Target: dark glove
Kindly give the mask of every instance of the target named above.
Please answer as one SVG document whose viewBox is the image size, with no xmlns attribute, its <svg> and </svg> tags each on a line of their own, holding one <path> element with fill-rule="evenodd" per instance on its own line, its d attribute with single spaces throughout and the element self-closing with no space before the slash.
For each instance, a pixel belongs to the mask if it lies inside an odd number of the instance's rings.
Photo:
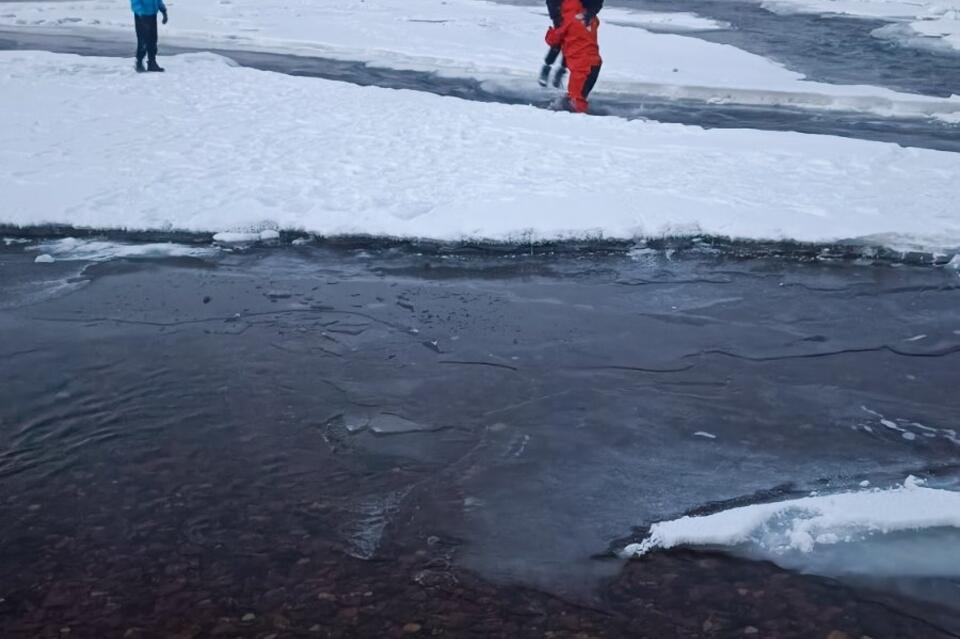
<svg viewBox="0 0 960 639">
<path fill-rule="evenodd" d="M 165 11 L 162 11 L 162 24 L 164 24 L 164 25 L 168 23 L 168 13 L 165 9 Z"/>
</svg>

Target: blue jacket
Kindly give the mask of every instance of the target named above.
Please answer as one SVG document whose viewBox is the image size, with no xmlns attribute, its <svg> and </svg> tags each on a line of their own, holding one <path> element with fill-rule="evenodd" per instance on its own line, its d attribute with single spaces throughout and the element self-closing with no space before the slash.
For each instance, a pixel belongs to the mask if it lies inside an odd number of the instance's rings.
<svg viewBox="0 0 960 639">
<path fill-rule="evenodd" d="M 166 12 L 166 7 L 164 4 L 163 0 L 131 0 L 131 7 L 134 14 L 140 16 L 151 16 L 155 15 L 159 12 Z"/>
</svg>

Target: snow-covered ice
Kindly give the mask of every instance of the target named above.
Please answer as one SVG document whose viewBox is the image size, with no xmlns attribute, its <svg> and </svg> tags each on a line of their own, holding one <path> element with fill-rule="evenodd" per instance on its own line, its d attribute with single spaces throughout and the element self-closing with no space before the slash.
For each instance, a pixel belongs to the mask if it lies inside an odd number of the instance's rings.
<svg viewBox="0 0 960 639">
<path fill-rule="evenodd" d="M 911 46 L 936 47 L 960 50 L 960 0 L 761 0 L 764 7 L 776 12 L 799 12 L 829 15 L 843 15 L 890 20 L 895 22 L 876 31 L 875 35 L 897 40 Z"/>
<path fill-rule="evenodd" d="M 196 232 L 298 230 L 324 236 L 367 235 L 444 240 L 528 241 L 573 238 L 629 238 L 703 234 L 748 239 L 790 239 L 809 242 L 857 241 L 867 243 L 905 242 L 948 253 L 959 247 L 960 155 L 836 137 L 749 130 L 720 130 L 545 111 L 531 107 L 484 103 L 263 72 L 235 66 L 209 53 L 168 58 L 168 74 L 144 77 L 131 73 L 125 61 L 37 52 L 1 52 L 0 94 L 18 96 L 6 104 L 0 135 L 0 223 L 14 225 L 68 224 L 87 228 L 183 230 Z"/>
<path fill-rule="evenodd" d="M 942 438 L 957 444 L 958 442 L 956 430 L 952 428 L 940 428 L 928 426 L 909 419 L 897 417 L 891 419 L 876 411 L 865 406 L 861 406 L 861 410 L 870 415 L 884 428 L 898 434 L 903 440 L 913 441 L 917 439 L 918 433 L 928 438 Z M 870 425 L 860 424 L 864 430 L 871 433 L 876 432 Z"/>
<path fill-rule="evenodd" d="M 548 22 L 543 5 L 521 6 L 473 0 L 344 0 L 334 6 L 309 0 L 197 0 L 182 4 L 170 1 L 171 22 L 162 29 L 161 43 L 278 52 L 360 61 L 387 68 L 436 72 L 444 75 L 479 79 L 513 90 L 532 90 L 545 50 L 543 36 Z M 651 32 L 714 29 L 723 25 L 686 13 L 652 13 L 609 7 L 602 13 L 601 42 L 604 64 L 600 90 L 753 105 L 788 105 L 797 107 L 867 111 L 878 115 L 932 116 L 951 121 L 960 121 L 960 97 L 945 99 L 900 93 L 880 87 L 838 85 L 813 82 L 775 62 L 731 46 L 673 33 Z M 72 0 L 5 4 L 0 14 L 0 24 L 38 29 L 68 29 L 73 33 L 96 30 L 129 36 L 132 29 L 128 0 Z"/>
<path fill-rule="evenodd" d="M 617 26 L 633 26 L 656 32 L 667 33 L 685 33 L 711 31 L 730 28 L 729 24 L 700 16 L 689 12 L 657 12 L 626 9 L 619 7 L 609 6 L 604 9 L 603 17 L 605 23 Z"/>
<path fill-rule="evenodd" d="M 909 476 L 900 486 L 887 489 L 868 488 L 836 494 L 810 496 L 796 499 L 738 507 L 705 516 L 689 517 L 660 522 L 651 526 L 648 537 L 641 542 L 627 546 L 621 553 L 625 556 L 638 556 L 655 550 L 686 546 L 736 547 L 750 554 L 792 566 L 802 565 L 803 555 L 821 551 L 826 547 L 887 542 L 890 547 L 896 547 L 888 537 L 921 531 L 931 536 L 947 537 L 955 543 L 960 527 L 960 492 L 924 486 L 921 480 Z M 915 557 L 915 566 L 885 567 L 904 574 L 960 574 L 960 556 L 952 557 Z M 828 548 L 834 561 L 839 556 L 836 548 Z M 895 543 L 904 544 L 902 537 Z"/>
</svg>

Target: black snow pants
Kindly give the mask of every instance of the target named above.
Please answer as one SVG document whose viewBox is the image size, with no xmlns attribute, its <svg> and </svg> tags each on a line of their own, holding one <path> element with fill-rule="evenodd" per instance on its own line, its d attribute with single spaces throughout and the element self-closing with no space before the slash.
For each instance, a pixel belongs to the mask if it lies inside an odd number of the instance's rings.
<svg viewBox="0 0 960 639">
<path fill-rule="evenodd" d="M 583 95 L 585 99 L 593 89 L 598 79 L 602 64 L 602 63 L 592 67 L 585 83 L 583 90 Z"/>
<path fill-rule="evenodd" d="M 556 60 L 560 55 L 561 51 L 561 47 L 551 47 L 548 52 L 546 56 L 544 61 L 546 65 L 552 66 Z M 561 59 L 561 67 L 566 67 L 565 60 Z"/>
<path fill-rule="evenodd" d="M 157 14 L 150 16 L 146 16 L 134 15 L 137 40 L 137 49 L 136 58 L 138 62 L 142 62 L 147 55 L 149 62 L 155 62 L 157 54 L 158 42 L 158 37 Z"/>
</svg>

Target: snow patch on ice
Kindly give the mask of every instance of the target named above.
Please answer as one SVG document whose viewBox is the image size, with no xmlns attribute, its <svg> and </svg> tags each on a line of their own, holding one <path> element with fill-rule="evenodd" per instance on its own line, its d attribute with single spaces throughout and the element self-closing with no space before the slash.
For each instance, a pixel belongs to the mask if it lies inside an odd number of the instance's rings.
<svg viewBox="0 0 960 639">
<path fill-rule="evenodd" d="M 653 524 L 643 542 L 627 545 L 621 553 L 625 556 L 640 556 L 655 550 L 683 546 L 736 547 L 781 563 L 795 563 L 801 560 L 796 556 L 813 552 L 822 546 L 863 543 L 893 534 L 951 528 L 953 538 L 960 530 L 960 492 L 925 487 L 922 480 L 910 476 L 899 486 L 889 489 L 871 489 L 801 498 L 739 507 L 704 516 L 682 518 Z M 953 561 L 944 569 L 952 573 L 960 570 L 960 561 Z"/>
<path fill-rule="evenodd" d="M 886 419 L 881 419 L 880 422 L 881 424 L 889 429 L 894 430 L 900 432 L 905 432 L 905 430 L 896 425 L 896 423 Z"/>
<path fill-rule="evenodd" d="M 90 239 L 78 239 L 73 237 L 43 242 L 26 248 L 26 250 L 42 252 L 34 261 L 41 262 L 66 261 L 88 261 L 97 262 L 125 258 L 210 257 L 217 253 L 217 249 L 207 246 L 194 246 L 172 243 L 150 243 L 140 244 L 124 243 Z"/>
<path fill-rule="evenodd" d="M 56 261 L 54 257 L 48 254 L 41 254 L 34 259 L 35 263 L 53 263 Z"/>
<path fill-rule="evenodd" d="M 268 229 L 260 231 L 225 231 L 214 234 L 213 238 L 215 242 L 223 244 L 247 244 L 259 242 L 276 241 L 280 236 L 279 232 L 273 229 Z"/>
<path fill-rule="evenodd" d="M 918 434 L 928 438 L 941 438 L 958 444 L 956 430 L 949 428 L 937 428 L 899 417 L 893 419 L 886 417 L 883 414 L 861 405 L 861 410 L 876 418 L 879 424 L 889 430 L 899 434 L 901 438 L 907 441 L 916 441 Z M 860 425 L 865 431 L 873 433 L 874 429 L 867 425 Z"/>
<path fill-rule="evenodd" d="M 372 432 L 382 435 L 401 434 L 436 430 L 434 427 L 416 422 L 394 414 L 386 413 L 380 413 L 373 417 L 369 422 L 369 427 Z"/>
<path fill-rule="evenodd" d="M 960 20 L 923 20 L 909 23 L 893 23 L 872 31 L 871 35 L 879 39 L 889 40 L 903 46 L 939 52 L 957 52 L 960 48 Z"/>
<path fill-rule="evenodd" d="M 616 7 L 606 7 L 602 14 L 604 22 L 609 25 L 639 27 L 653 32 L 664 33 L 684 33 L 723 30 L 731 28 L 729 23 L 706 18 L 690 12 L 658 12 L 633 10 Z"/>
</svg>

